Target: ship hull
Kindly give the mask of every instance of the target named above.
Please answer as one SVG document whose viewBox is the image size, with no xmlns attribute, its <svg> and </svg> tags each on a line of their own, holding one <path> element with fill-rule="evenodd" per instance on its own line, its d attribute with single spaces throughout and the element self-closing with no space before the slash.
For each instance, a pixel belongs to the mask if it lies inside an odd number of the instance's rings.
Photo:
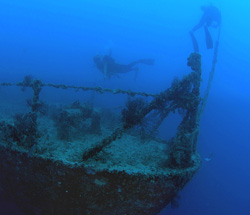
<svg viewBox="0 0 250 215">
<path fill-rule="evenodd" d="M 200 159 L 198 155 L 194 155 L 194 166 L 184 169 L 166 169 L 164 173 L 157 173 L 153 174 L 143 173 L 135 173 L 127 171 L 119 171 L 112 169 L 95 170 L 94 168 L 88 168 L 84 163 L 72 165 L 39 156 L 29 156 L 28 153 L 12 149 L 2 145 L 0 147 L 0 185 L 8 197 L 14 201 L 21 210 L 27 214 L 46 215 L 98 215 L 116 215 L 120 214 L 127 215 L 156 215 L 161 211 L 192 178 L 199 168 L 200 164 Z"/>
</svg>

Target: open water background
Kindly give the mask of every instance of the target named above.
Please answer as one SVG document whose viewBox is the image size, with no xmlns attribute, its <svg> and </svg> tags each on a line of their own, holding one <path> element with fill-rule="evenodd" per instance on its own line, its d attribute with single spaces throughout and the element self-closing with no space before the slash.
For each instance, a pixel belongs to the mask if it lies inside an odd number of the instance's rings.
<svg viewBox="0 0 250 215">
<path fill-rule="evenodd" d="M 29 0 L 0 0 L 0 82 L 13 82 L 22 81 L 23 77 L 28 74 L 40 79 L 44 82 L 86 86 L 99 86 L 157 93 L 169 87 L 174 77 L 182 77 L 190 71 L 186 65 L 186 59 L 193 50 L 189 33 L 192 28 L 199 20 L 202 14 L 200 7 L 207 1 L 189 0 L 159 0 L 155 1 L 143 0 L 74 0 L 70 1 L 40 0 L 33 1 Z M 250 215 L 249 197 L 250 189 L 250 175 L 249 171 L 250 159 L 250 81 L 250 24 L 250 2 L 246 0 L 237 1 L 231 0 L 215 0 L 211 2 L 221 10 L 222 16 L 221 36 L 216 71 L 208 101 L 201 123 L 198 150 L 203 160 L 202 168 L 180 194 L 180 207 L 174 210 L 168 207 L 159 215 Z M 92 59 L 95 54 L 107 54 L 110 48 L 113 52 L 113 56 L 117 62 L 126 63 L 142 58 L 153 58 L 157 61 L 153 67 L 139 66 L 140 72 L 135 82 L 133 72 L 122 75 L 120 79 L 104 80 L 102 74 L 95 68 Z M 212 62 L 213 50 L 206 50 L 204 34 L 204 30 L 200 29 L 195 34 L 199 44 L 202 58 L 203 79 L 201 93 L 205 89 Z M 57 102 L 73 101 L 81 96 L 81 100 L 87 100 L 91 95 L 83 95 L 71 92 L 43 90 L 42 98 L 48 102 L 52 101 Z M 127 96 L 115 97 L 109 94 L 95 96 L 95 104 L 101 106 L 114 107 L 125 104 Z M 12 102 L 17 105 L 23 102 L 29 92 L 22 97 L 16 94 L 17 89 L 10 88 L 7 90 L 0 88 L 1 102 Z M 1 197 L 0 214 L 21 215 L 17 208 L 10 202 Z M 213 155 L 211 162 L 204 161 L 211 151 Z M 216 39 L 217 29 L 211 29 L 212 36 Z"/>
</svg>

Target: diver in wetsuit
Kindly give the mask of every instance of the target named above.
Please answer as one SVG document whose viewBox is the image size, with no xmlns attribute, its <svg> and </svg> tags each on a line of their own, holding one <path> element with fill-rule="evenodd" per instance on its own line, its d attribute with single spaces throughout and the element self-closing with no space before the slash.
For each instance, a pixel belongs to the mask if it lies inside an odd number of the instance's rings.
<svg viewBox="0 0 250 215">
<path fill-rule="evenodd" d="M 112 76 L 116 76 L 119 77 L 118 74 L 127 73 L 131 71 L 138 71 L 138 68 L 134 67 L 136 65 L 140 63 L 148 65 L 153 65 L 154 63 L 154 59 L 142 59 L 132 62 L 128 64 L 122 64 L 116 63 L 114 59 L 111 57 L 111 53 L 108 55 L 102 56 L 98 55 L 93 57 L 94 62 L 99 70 L 103 73 L 105 78 L 107 77 L 109 80 Z"/>
<path fill-rule="evenodd" d="M 210 27 L 214 21 L 216 24 L 212 27 L 216 27 L 220 26 L 221 22 L 221 14 L 218 8 L 212 5 L 206 6 L 202 5 L 204 6 L 201 6 L 201 10 L 204 12 L 202 18 L 201 17 L 200 21 L 197 25 L 196 24 L 192 30 L 192 33 L 203 26 Z"/>
<path fill-rule="evenodd" d="M 208 6 L 203 5 L 202 7 L 201 5 L 201 10 L 204 12 L 198 24 L 194 26 L 190 33 L 193 40 L 194 45 L 195 47 L 197 44 L 197 47 L 194 48 L 198 50 L 198 46 L 197 43 L 194 37 L 193 33 L 200 28 L 204 26 L 205 31 L 207 48 L 209 49 L 213 48 L 213 43 L 212 38 L 207 28 L 211 26 L 216 28 L 219 27 L 220 27 L 221 21 L 221 14 L 218 8 L 212 5 L 208 5 Z"/>
</svg>

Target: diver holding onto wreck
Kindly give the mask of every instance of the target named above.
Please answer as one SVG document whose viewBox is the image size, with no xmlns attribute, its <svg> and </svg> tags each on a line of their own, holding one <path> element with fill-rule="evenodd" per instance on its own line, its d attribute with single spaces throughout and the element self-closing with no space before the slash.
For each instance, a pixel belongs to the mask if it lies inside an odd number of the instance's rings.
<svg viewBox="0 0 250 215">
<path fill-rule="evenodd" d="M 127 73 L 131 71 L 135 71 L 138 72 L 138 68 L 134 66 L 138 64 L 154 65 L 154 59 L 140 59 L 136 61 L 134 61 L 128 64 L 124 64 L 116 63 L 114 59 L 112 57 L 112 52 L 110 51 L 108 55 L 101 56 L 99 55 L 94 56 L 93 60 L 98 69 L 99 70 L 103 73 L 104 77 L 109 79 L 113 76 L 119 77 L 118 74 L 120 74 Z"/>
<path fill-rule="evenodd" d="M 213 47 L 213 41 L 211 36 L 208 30 L 208 27 L 220 28 L 221 22 L 221 13 L 219 9 L 211 4 L 209 5 L 205 5 L 201 6 L 201 10 L 203 11 L 203 14 L 198 24 L 194 26 L 190 33 L 194 46 L 195 51 L 198 52 L 199 52 L 199 50 L 197 42 L 194 36 L 194 32 L 204 26 L 206 41 L 207 49 L 212 49 Z"/>
</svg>

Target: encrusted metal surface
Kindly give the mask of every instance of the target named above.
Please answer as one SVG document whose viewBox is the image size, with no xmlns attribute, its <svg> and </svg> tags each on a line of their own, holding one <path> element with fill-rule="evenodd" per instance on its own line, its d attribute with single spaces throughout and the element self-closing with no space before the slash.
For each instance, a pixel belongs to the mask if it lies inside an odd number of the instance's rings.
<svg viewBox="0 0 250 215">
<path fill-rule="evenodd" d="M 108 215 L 106 214 L 115 215 L 121 214 L 134 215 L 155 215 L 163 209 L 185 185 L 193 176 L 197 172 L 200 165 L 200 159 L 198 155 L 193 156 L 194 166 L 181 170 L 170 169 L 158 174 L 148 174 L 134 173 L 127 171 L 111 171 L 107 169 L 100 170 L 100 169 L 89 168 L 82 163 L 81 165 L 67 165 L 62 162 L 40 157 L 28 157 L 27 153 L 13 150 L 0 144 L 0 183 L 11 198 L 15 200 L 19 207 L 27 214 L 52 215 Z"/>
</svg>

